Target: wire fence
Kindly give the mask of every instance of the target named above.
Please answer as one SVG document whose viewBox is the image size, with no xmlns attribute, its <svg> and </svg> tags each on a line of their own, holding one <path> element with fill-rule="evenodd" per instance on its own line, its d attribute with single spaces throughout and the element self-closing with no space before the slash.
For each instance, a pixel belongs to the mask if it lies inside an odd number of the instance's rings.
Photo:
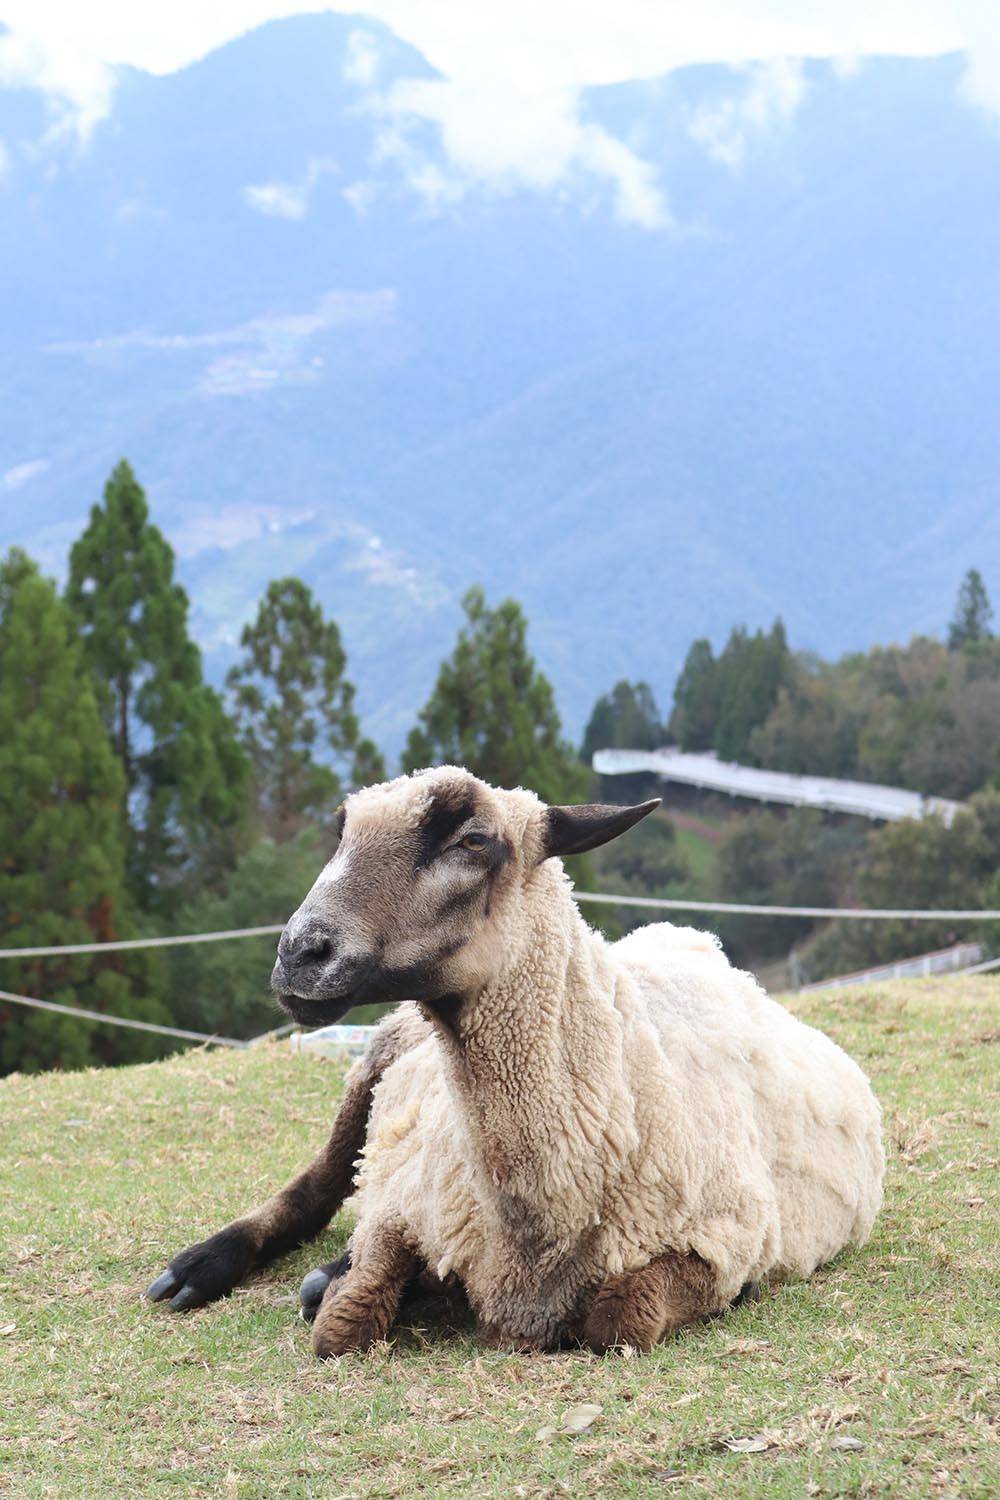
<svg viewBox="0 0 1000 1500">
<path fill-rule="evenodd" d="M 1000 910 L 934 909 L 875 909 L 781 906 L 575 891 L 576 901 L 657 910 L 818 919 L 986 922 L 1000 920 Z M 246 928 L 96 942 L 0 948 L 0 959 L 17 959 L 59 957 L 209 943 L 281 934 L 284 924 L 278 923 Z M 269 1038 L 280 1037 L 295 1029 L 295 1023 L 287 1023 L 251 1039 L 239 1039 L 184 1029 L 109 1014 L 0 990 L 0 1001 L 65 1015 L 90 1022 L 102 1023 L 208 1045 L 244 1049 Z M 1000 957 L 950 972 L 965 974 L 985 973 L 1000 968 Z"/>
<path fill-rule="evenodd" d="M 132 1018 L 128 1018 L 13 993 L 0 989 L 0 1001 L 7 1002 L 92 1022 L 96 1022 L 187 1040 L 239 1049 L 244 1049 L 251 1045 L 250 1041 L 165 1026 Z"/>
<path fill-rule="evenodd" d="M 576 901 L 625 907 L 724 914 L 823 919 L 986 922 L 1000 920 L 1000 910 L 980 909 L 882 909 L 809 906 L 790 906 L 706 901 L 696 899 L 648 897 L 620 894 L 574 891 Z M 67 956 L 210 943 L 251 937 L 280 935 L 285 924 L 279 923 L 239 929 L 83 943 L 0 948 L 0 959 L 18 959 Z"/>
</svg>

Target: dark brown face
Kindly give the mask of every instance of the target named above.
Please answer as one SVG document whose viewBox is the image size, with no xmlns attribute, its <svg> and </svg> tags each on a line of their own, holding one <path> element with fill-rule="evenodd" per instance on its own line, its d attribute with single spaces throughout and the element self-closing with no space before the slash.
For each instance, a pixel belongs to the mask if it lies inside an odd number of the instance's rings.
<svg viewBox="0 0 1000 1500">
<path fill-rule="evenodd" d="M 282 933 L 271 982 L 279 1002 L 298 1023 L 311 1026 L 334 1023 L 356 1005 L 414 999 L 431 1005 L 466 989 L 479 971 L 464 958 L 488 930 L 495 902 L 517 877 L 519 860 L 504 824 L 502 798 L 465 773 L 453 772 L 439 783 L 408 777 L 352 797 L 347 804 L 338 850 Z"/>
</svg>

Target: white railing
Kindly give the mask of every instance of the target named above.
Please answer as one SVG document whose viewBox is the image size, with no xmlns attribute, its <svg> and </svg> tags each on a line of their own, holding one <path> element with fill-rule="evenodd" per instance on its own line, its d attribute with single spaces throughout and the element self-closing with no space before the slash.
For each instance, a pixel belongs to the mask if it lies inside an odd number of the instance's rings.
<svg viewBox="0 0 1000 1500">
<path fill-rule="evenodd" d="M 668 747 L 654 751 L 607 749 L 596 751 L 591 762 L 596 773 L 609 776 L 651 772 L 668 781 L 760 801 L 809 807 L 890 822 L 937 813 L 948 825 L 963 804 L 901 788 L 843 779 L 793 774 L 720 761 L 713 753 L 688 753 Z"/>
<path fill-rule="evenodd" d="M 959 943 L 947 948 L 806 984 L 799 987 L 798 993 L 902 978 L 927 977 L 936 974 L 969 971 L 979 964 L 983 951 L 981 945 L 974 943 Z"/>
</svg>

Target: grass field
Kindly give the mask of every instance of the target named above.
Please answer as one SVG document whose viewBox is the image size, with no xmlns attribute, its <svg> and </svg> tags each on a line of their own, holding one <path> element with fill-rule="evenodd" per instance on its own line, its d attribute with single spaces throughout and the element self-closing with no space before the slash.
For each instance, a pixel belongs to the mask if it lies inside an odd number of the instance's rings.
<svg viewBox="0 0 1000 1500">
<path fill-rule="evenodd" d="M 694 829 L 678 826 L 675 830 L 676 844 L 687 860 L 690 876 L 684 895 L 696 893 L 703 899 L 710 899 L 713 891 L 718 858 L 716 846 Z"/>
<path fill-rule="evenodd" d="M 344 1226 L 260 1276 L 226 1302 L 180 1318 L 145 1304 L 140 1293 L 172 1253 L 268 1193 L 311 1154 L 335 1109 L 339 1069 L 275 1044 L 246 1054 L 196 1053 L 142 1068 L 3 1081 L 0 1092 L 0 1493 L 21 1496 L 559 1496 L 563 1495 L 994 1496 L 1000 1492 L 996 1361 L 998 1340 L 997 1111 L 1000 1045 L 1000 981 L 917 981 L 801 998 L 793 1007 L 846 1045 L 869 1071 L 884 1105 L 891 1157 L 887 1203 L 872 1242 L 801 1284 L 789 1284 L 644 1356 L 509 1356 L 479 1348 L 468 1330 L 426 1324 L 400 1329 L 394 1345 L 325 1365 L 314 1362 L 294 1298 L 300 1275 L 344 1239 Z M 538 1436 L 583 1404 L 600 1409 L 586 1431 Z"/>
</svg>

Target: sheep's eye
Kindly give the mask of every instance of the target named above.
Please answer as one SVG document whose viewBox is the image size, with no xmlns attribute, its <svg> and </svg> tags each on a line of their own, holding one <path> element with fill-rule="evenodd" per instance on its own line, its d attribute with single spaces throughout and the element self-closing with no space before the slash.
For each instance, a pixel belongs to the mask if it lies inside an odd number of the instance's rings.
<svg viewBox="0 0 1000 1500">
<path fill-rule="evenodd" d="M 485 834 L 477 832 L 472 832 L 465 836 L 460 843 L 460 847 L 471 850 L 481 850 L 487 845 L 488 839 Z"/>
</svg>

